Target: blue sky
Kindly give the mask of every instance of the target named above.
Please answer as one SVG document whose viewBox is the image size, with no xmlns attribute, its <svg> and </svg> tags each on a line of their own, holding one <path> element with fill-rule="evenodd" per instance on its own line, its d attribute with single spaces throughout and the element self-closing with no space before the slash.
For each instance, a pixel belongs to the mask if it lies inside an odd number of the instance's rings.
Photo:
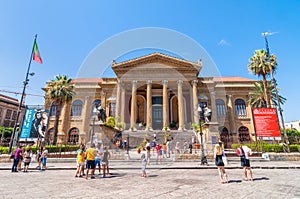
<svg viewBox="0 0 300 199">
<path fill-rule="evenodd" d="M 0 63 L 1 69 L 0 90 L 22 92 L 22 83 L 24 79 L 30 56 L 34 35 L 38 34 L 38 44 L 43 61 L 42 65 L 33 62 L 31 66 L 31 72 L 35 72 L 36 76 L 30 77 L 27 93 L 44 95 L 41 88 L 45 86 L 45 82 L 52 79 L 58 74 L 65 74 L 72 78 L 76 78 L 77 73 L 81 65 L 87 56 L 98 44 L 115 35 L 128 30 L 146 27 L 159 27 L 174 30 L 186 35 L 200 44 L 209 54 L 214 61 L 222 76 L 238 76 L 255 79 L 259 79 L 248 73 L 247 64 L 256 49 L 266 48 L 261 33 L 265 31 L 277 33 L 268 37 L 270 50 L 278 59 L 278 69 L 276 76 L 280 89 L 280 94 L 287 98 L 287 103 L 283 106 L 285 121 L 300 120 L 300 112 L 298 106 L 300 99 L 297 80 L 300 73 L 298 61 L 300 49 L 300 1 L 293 0 L 285 1 L 250 0 L 246 1 L 181 1 L 177 0 L 167 1 L 156 0 L 148 1 L 137 0 L 127 1 L 84 1 L 70 0 L 60 1 L 56 0 L 50 1 L 17 0 L 15 1 L 0 1 Z M 43 104 L 43 97 L 26 96 L 26 104 Z M 9 95 L 19 99 L 21 95 Z"/>
</svg>

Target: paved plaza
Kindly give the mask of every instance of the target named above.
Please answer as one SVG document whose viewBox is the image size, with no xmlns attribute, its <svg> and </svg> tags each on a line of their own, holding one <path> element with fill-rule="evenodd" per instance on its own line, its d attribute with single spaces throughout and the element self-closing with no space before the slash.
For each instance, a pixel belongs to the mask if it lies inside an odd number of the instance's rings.
<svg viewBox="0 0 300 199">
<path fill-rule="evenodd" d="M 54 163 L 49 162 L 47 171 L 43 172 L 33 169 L 26 173 L 21 172 L 17 173 L 11 173 L 9 169 L 11 163 L 0 163 L 0 177 L 1 181 L 0 188 L 1 198 L 106 198 L 176 198 L 262 198 L 266 197 L 271 198 L 300 198 L 300 177 L 299 162 L 290 162 L 281 161 L 277 162 L 253 162 L 253 168 L 254 182 L 242 181 L 242 169 L 239 168 L 238 162 L 232 162 L 227 168 L 227 172 L 229 176 L 230 180 L 228 184 L 219 184 L 217 169 L 213 166 L 203 166 L 196 162 L 163 162 L 158 165 L 154 164 L 150 164 L 147 170 L 148 178 L 141 178 L 140 162 L 136 161 L 111 161 L 111 171 L 112 175 L 106 178 L 96 177 L 96 179 L 91 179 L 75 178 L 75 163 Z M 35 163 L 32 163 L 31 168 L 35 167 Z"/>
</svg>

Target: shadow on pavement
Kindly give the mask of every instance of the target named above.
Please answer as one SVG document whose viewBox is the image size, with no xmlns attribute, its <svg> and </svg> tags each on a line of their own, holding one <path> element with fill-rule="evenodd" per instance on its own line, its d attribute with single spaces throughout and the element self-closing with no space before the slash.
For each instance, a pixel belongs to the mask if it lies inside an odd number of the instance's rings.
<svg viewBox="0 0 300 199">
<path fill-rule="evenodd" d="M 269 180 L 270 179 L 266 177 L 262 177 L 260 178 L 254 178 L 253 181 L 265 180 Z"/>
<path fill-rule="evenodd" d="M 243 181 L 241 180 L 229 180 L 228 183 L 241 183 Z"/>
<path fill-rule="evenodd" d="M 147 175 L 147 177 L 158 177 L 158 175 Z"/>
</svg>

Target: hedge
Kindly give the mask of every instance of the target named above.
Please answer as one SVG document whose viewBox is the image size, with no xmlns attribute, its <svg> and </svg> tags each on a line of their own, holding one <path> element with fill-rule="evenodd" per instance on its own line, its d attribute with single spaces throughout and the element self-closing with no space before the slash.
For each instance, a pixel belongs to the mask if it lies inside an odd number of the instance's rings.
<svg viewBox="0 0 300 199">
<path fill-rule="evenodd" d="M 253 151 L 273 152 L 284 152 L 283 147 L 283 145 L 277 144 L 258 143 L 252 143 L 254 144 L 244 144 L 247 146 Z M 300 145 L 297 145 L 293 144 L 288 146 L 290 146 L 290 152 L 300 152 Z M 231 147 L 232 149 L 236 149 L 241 145 L 239 144 L 232 144 Z"/>
<path fill-rule="evenodd" d="M 68 152 L 75 151 L 80 148 L 78 147 L 80 146 L 74 145 L 67 145 L 57 146 L 47 145 L 46 148 L 47 149 L 49 153 L 64 152 Z M 4 147 L 0 146 L 0 154 L 7 154 L 9 149 L 9 147 Z M 31 146 L 31 149 L 32 153 L 36 153 L 37 151 L 37 147 L 35 146 Z M 22 146 L 24 152 L 26 147 L 25 145 L 23 148 Z M 11 150 L 14 151 L 15 151 L 16 147 L 15 147 Z"/>
</svg>

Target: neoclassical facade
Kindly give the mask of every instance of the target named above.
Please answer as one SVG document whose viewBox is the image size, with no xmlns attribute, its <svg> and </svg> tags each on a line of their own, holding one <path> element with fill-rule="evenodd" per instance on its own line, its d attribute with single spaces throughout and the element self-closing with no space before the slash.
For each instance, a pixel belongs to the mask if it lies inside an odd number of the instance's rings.
<svg viewBox="0 0 300 199">
<path fill-rule="evenodd" d="M 196 63 L 177 58 L 159 53 L 155 53 L 144 56 L 118 63 L 112 60 L 112 68 L 117 78 L 81 78 L 73 80 L 76 94 L 71 102 L 63 107 L 60 118 L 59 129 L 59 133 L 63 139 L 63 142 L 76 143 L 80 140 L 88 141 L 99 129 L 98 121 L 95 116 L 95 107 L 99 105 L 105 108 L 106 116 L 113 116 L 126 130 L 137 131 L 145 130 L 152 131 L 166 129 L 170 129 L 178 132 L 190 130 L 194 123 L 199 123 L 199 107 L 206 107 L 210 108 L 212 113 L 211 118 L 207 125 L 209 134 L 206 139 L 208 143 L 213 141 L 213 137 L 219 137 L 225 142 L 225 146 L 241 141 L 245 141 L 249 142 L 254 139 L 254 131 L 252 121 L 251 108 L 247 103 L 250 90 L 253 86 L 254 80 L 238 77 L 199 77 L 202 66 L 201 60 Z M 48 131 L 48 139 L 53 131 L 55 108 L 55 103 L 46 100 L 45 105 L 45 109 L 50 109 L 50 121 Z"/>
</svg>

